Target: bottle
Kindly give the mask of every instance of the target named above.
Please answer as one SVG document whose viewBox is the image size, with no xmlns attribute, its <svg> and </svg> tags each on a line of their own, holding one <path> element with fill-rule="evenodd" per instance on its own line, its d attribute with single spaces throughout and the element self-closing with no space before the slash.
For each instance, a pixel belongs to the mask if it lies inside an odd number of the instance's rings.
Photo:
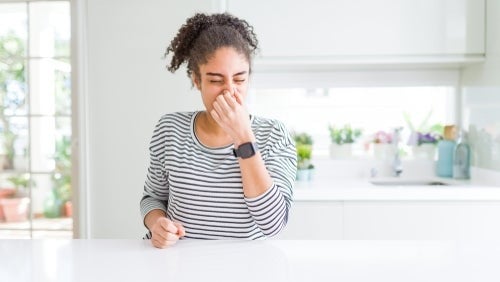
<svg viewBox="0 0 500 282">
<path fill-rule="evenodd" d="M 443 140 L 439 141 L 437 146 L 438 150 L 438 156 L 436 166 L 436 172 L 437 176 L 442 177 L 447 177 L 451 178 L 453 175 L 453 159 L 455 148 L 455 126 L 451 125 L 444 126 L 444 131 Z"/>
<path fill-rule="evenodd" d="M 459 131 L 459 133 L 456 144 L 454 148 L 453 165 L 453 178 L 458 179 L 470 179 L 470 153 L 471 155 L 470 147 L 467 141 L 467 134 L 463 131 Z"/>
</svg>

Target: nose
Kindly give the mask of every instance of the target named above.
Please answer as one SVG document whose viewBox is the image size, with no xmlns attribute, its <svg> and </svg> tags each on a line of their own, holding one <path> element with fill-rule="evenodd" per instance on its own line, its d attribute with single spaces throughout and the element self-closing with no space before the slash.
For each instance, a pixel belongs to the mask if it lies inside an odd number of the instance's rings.
<svg viewBox="0 0 500 282">
<path fill-rule="evenodd" d="M 232 81 L 229 81 L 225 83 L 224 87 L 224 91 L 228 90 L 231 94 L 235 94 L 234 93 L 236 86 Z"/>
</svg>

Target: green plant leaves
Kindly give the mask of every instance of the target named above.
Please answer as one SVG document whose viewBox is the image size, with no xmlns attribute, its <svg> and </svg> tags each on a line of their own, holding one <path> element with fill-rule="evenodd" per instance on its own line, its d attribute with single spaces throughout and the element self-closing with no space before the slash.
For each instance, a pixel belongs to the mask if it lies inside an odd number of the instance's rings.
<svg viewBox="0 0 500 282">
<path fill-rule="evenodd" d="M 342 127 L 338 128 L 332 125 L 329 125 L 330 136 L 332 143 L 338 144 L 338 145 L 354 143 L 361 135 L 362 134 L 362 130 L 358 128 L 353 128 L 348 124 L 347 124 Z"/>
</svg>

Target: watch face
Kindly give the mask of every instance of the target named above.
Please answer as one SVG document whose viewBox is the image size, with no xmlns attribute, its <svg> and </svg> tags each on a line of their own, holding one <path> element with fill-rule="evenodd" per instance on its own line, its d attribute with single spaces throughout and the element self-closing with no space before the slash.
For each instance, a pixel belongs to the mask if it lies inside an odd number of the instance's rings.
<svg viewBox="0 0 500 282">
<path fill-rule="evenodd" d="M 252 157 L 256 152 L 256 148 L 253 143 L 249 142 L 240 145 L 237 150 L 237 157 L 240 157 L 244 159 L 247 158 Z"/>
<path fill-rule="evenodd" d="M 251 143 L 246 143 L 239 147 L 241 157 L 243 158 L 247 158 L 254 155 L 255 153 L 254 149 Z"/>
</svg>

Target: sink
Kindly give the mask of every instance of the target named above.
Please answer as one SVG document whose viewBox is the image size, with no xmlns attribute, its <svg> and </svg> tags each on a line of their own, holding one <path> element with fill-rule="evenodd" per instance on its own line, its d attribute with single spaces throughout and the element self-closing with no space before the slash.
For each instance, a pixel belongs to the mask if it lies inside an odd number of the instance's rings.
<svg viewBox="0 0 500 282">
<path fill-rule="evenodd" d="M 445 183 L 445 182 L 433 179 L 410 179 L 390 178 L 386 178 L 382 179 L 374 179 L 370 180 L 370 183 L 374 185 L 381 186 L 435 186 L 450 185 L 449 183 Z"/>
</svg>

